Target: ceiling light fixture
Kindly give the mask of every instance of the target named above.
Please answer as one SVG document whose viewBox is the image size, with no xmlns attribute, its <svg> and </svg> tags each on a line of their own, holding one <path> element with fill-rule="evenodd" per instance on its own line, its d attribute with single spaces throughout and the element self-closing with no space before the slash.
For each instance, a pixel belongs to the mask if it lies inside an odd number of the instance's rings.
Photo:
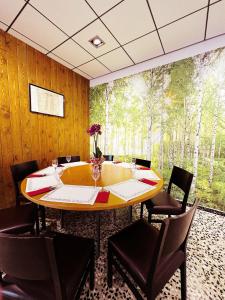
<svg viewBox="0 0 225 300">
<path fill-rule="evenodd" d="M 98 48 L 106 43 L 98 36 L 96 36 L 89 40 L 89 41 L 94 47 Z"/>
</svg>

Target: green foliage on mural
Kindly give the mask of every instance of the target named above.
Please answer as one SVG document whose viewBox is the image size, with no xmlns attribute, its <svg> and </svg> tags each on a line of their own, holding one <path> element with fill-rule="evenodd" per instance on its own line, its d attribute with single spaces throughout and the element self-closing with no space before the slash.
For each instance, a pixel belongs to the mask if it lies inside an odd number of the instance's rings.
<svg viewBox="0 0 225 300">
<path fill-rule="evenodd" d="M 105 154 L 113 154 L 118 158 L 128 161 L 133 157 L 146 158 L 152 160 L 152 166 L 159 170 L 165 179 L 169 179 L 173 165 L 178 165 L 192 172 L 194 176 L 190 199 L 199 198 L 202 205 L 219 209 L 225 210 L 225 99 L 225 49 L 223 48 L 153 69 L 128 77 L 116 80 L 107 84 L 102 84 L 91 89 L 90 100 L 91 123 L 100 123 L 103 127 L 103 132 L 100 143 L 100 147 Z"/>
</svg>

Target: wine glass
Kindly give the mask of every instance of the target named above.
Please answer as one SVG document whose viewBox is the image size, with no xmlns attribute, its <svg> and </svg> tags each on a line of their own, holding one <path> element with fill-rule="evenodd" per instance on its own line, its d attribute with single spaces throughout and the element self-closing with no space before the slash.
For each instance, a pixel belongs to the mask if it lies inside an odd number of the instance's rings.
<svg viewBox="0 0 225 300">
<path fill-rule="evenodd" d="M 57 187 L 61 186 L 62 182 L 61 181 L 62 174 L 63 176 L 64 168 L 62 167 L 58 167 L 57 166 L 56 171 L 55 175 L 56 173 L 56 178 L 58 182 Z"/>
<path fill-rule="evenodd" d="M 96 187 L 96 183 L 100 176 L 100 173 L 99 166 L 95 165 L 97 166 L 93 166 L 92 169 L 92 174 L 91 174 L 93 179 L 95 182 L 95 189 Z"/>
<path fill-rule="evenodd" d="M 56 173 L 56 169 L 58 165 L 58 159 L 53 159 L 52 161 L 52 165 Z"/>
<path fill-rule="evenodd" d="M 71 160 L 71 155 L 67 155 L 66 157 L 66 161 L 69 163 Z"/>
</svg>

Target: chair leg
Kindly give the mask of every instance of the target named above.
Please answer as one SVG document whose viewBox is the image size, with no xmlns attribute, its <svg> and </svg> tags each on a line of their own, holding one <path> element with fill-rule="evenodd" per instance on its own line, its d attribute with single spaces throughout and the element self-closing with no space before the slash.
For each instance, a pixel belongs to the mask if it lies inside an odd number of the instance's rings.
<svg viewBox="0 0 225 300">
<path fill-rule="evenodd" d="M 148 211 L 148 222 L 151 223 L 152 219 L 152 215 L 150 211 Z"/>
<path fill-rule="evenodd" d="M 45 207 L 40 205 L 39 208 L 41 223 L 41 230 L 46 230 L 46 220 L 45 211 Z"/>
<path fill-rule="evenodd" d="M 94 251 L 93 249 L 93 253 L 90 264 L 90 271 L 89 280 L 90 290 L 94 290 L 95 280 L 95 262 Z"/>
<path fill-rule="evenodd" d="M 186 259 L 180 267 L 181 281 L 181 298 L 182 300 L 186 300 L 187 296 L 186 291 Z"/>
<path fill-rule="evenodd" d="M 131 224 L 132 220 L 132 206 L 129 206 L 129 221 Z"/>
<path fill-rule="evenodd" d="M 108 265 L 107 272 L 107 283 L 109 288 L 113 287 L 112 286 L 112 270 L 113 272 L 112 265 L 112 255 L 111 250 L 109 244 L 108 245 L 108 257 L 107 261 Z"/>
<path fill-rule="evenodd" d="M 143 219 L 143 213 L 144 207 L 144 203 L 141 203 L 140 215 L 140 219 Z"/>
</svg>

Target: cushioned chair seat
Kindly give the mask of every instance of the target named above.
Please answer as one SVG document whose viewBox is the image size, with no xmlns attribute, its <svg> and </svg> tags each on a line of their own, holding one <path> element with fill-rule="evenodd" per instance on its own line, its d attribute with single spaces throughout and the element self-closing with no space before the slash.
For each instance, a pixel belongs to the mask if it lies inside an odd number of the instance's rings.
<svg viewBox="0 0 225 300">
<path fill-rule="evenodd" d="M 135 222 L 115 235 L 110 237 L 109 240 L 110 245 L 113 247 L 113 251 L 117 253 L 117 256 L 122 263 L 142 287 L 144 288 L 147 279 L 147 275 L 148 271 L 154 257 L 154 252 L 158 238 L 159 231 L 154 227 L 150 227 L 144 220 L 140 220 Z M 148 237 L 148 239 L 145 238 Z"/>
<path fill-rule="evenodd" d="M 3 209 L 0 210 L 0 232 L 3 233 L 13 233 L 15 234 L 20 233 L 31 232 L 34 230 L 35 214 L 35 205 L 31 203 L 28 203 L 24 205 L 19 207 L 14 207 Z"/>
<path fill-rule="evenodd" d="M 146 202 L 146 208 L 149 209 L 154 208 L 154 213 L 157 214 L 181 214 L 182 212 L 182 205 L 175 199 L 169 194 L 165 191 L 160 193 L 153 198 Z"/>
</svg>

